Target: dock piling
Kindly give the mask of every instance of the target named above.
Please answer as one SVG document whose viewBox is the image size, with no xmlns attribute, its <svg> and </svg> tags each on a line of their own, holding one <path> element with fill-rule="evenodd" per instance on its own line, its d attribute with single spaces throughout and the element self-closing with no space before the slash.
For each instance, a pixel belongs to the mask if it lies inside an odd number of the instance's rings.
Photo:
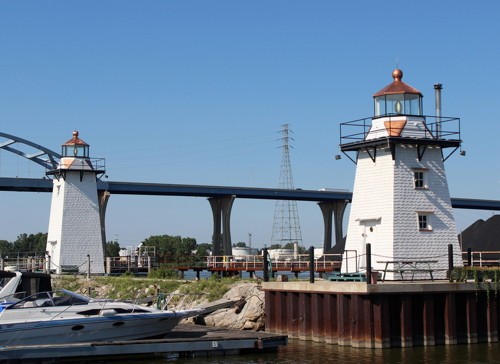
<svg viewBox="0 0 500 364">
<path fill-rule="evenodd" d="M 314 283 L 315 281 L 315 276 L 314 278 L 315 273 L 314 260 L 314 248 L 312 245 L 309 249 L 309 269 L 310 279 L 310 283 Z"/>
</svg>

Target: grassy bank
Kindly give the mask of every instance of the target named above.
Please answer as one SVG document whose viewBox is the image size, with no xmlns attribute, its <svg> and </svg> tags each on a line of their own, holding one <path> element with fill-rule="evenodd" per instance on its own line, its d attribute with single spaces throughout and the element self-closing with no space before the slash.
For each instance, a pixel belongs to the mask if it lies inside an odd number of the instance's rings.
<svg viewBox="0 0 500 364">
<path fill-rule="evenodd" d="M 99 298 L 123 299 L 132 300 L 155 296 L 159 294 L 167 295 L 175 292 L 181 295 L 190 295 L 203 297 L 209 301 L 213 301 L 221 298 L 234 284 L 243 281 L 238 279 L 213 277 L 198 281 L 188 281 L 175 279 L 157 278 L 139 278 L 125 275 L 118 277 L 111 277 L 107 276 L 86 278 L 78 276 L 63 275 L 52 279 L 52 284 L 54 289 L 62 288 Z"/>
</svg>

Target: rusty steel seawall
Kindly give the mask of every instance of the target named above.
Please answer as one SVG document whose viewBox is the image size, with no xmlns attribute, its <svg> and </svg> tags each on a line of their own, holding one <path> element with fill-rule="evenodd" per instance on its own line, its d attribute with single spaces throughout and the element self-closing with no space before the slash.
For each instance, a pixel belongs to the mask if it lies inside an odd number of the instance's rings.
<svg viewBox="0 0 500 364">
<path fill-rule="evenodd" d="M 455 283 L 442 282 L 408 283 L 394 282 L 372 285 L 364 283 L 319 281 L 315 283 L 303 282 L 267 282 L 262 284 L 265 294 L 266 332 L 285 334 L 292 338 L 362 348 L 382 348 L 464 344 L 470 344 L 484 342 L 498 342 L 499 312 L 500 306 L 495 284 Z"/>
</svg>

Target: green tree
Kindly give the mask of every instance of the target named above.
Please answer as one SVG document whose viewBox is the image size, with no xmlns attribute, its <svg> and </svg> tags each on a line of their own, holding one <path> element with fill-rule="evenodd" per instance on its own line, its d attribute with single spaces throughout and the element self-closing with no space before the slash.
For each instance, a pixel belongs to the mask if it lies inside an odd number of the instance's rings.
<svg viewBox="0 0 500 364">
<path fill-rule="evenodd" d="M 246 247 L 246 243 L 244 242 L 240 242 L 233 244 L 233 247 L 238 247 L 242 248 Z"/>
<path fill-rule="evenodd" d="M 109 257 L 118 257 L 119 255 L 120 247 L 118 242 L 116 241 L 109 241 L 106 243 L 105 250 L 105 255 Z"/>
<path fill-rule="evenodd" d="M 304 246 L 300 246 L 299 244 L 298 250 L 298 254 L 307 254 L 308 252 L 308 248 L 307 250 Z M 286 249 L 294 250 L 294 243 L 291 242 L 284 245 L 283 248 Z"/>
<path fill-rule="evenodd" d="M 28 256 L 41 256 L 45 255 L 47 239 L 47 233 L 27 234 L 25 233 L 18 236 L 17 240 L 13 244 L 13 253 L 18 254 L 23 257 Z"/>
<path fill-rule="evenodd" d="M 176 246 L 176 256 L 179 257 L 187 256 L 191 256 L 195 253 L 193 253 L 196 249 L 197 245 L 196 243 L 196 239 L 187 237 L 188 238 L 181 238 L 180 242 Z"/>
<path fill-rule="evenodd" d="M 196 248 L 196 256 L 197 260 L 204 260 L 207 255 L 208 257 L 211 253 L 213 249 L 213 245 L 209 243 L 201 243 L 203 244 L 198 244 Z"/>
<path fill-rule="evenodd" d="M 173 255 L 174 251 L 171 249 L 170 244 L 170 240 L 168 235 L 157 235 L 155 236 L 151 236 L 142 242 L 143 246 L 154 247 L 155 247 L 156 253 L 159 256 L 166 256 Z"/>
<path fill-rule="evenodd" d="M 192 253 L 196 248 L 196 240 L 193 238 L 181 238 L 180 236 L 158 235 L 156 236 L 152 236 L 146 239 L 142 242 L 143 246 L 148 246 L 155 247 L 156 253 L 159 256 L 174 260 L 180 259 L 184 259 L 194 254 Z"/>
<path fill-rule="evenodd" d="M 13 245 L 9 242 L 5 240 L 0 240 L 0 257 L 6 257 L 4 256 L 12 255 L 13 251 Z"/>
</svg>

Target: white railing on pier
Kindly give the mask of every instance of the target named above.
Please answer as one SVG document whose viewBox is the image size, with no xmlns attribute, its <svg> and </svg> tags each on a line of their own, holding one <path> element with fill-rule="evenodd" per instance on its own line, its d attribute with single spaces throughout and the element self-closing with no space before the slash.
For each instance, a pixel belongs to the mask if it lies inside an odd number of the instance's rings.
<svg viewBox="0 0 500 364">
<path fill-rule="evenodd" d="M 19 271 L 45 271 L 46 263 L 46 257 L 34 257 L 22 258 L 18 257 L 14 258 L 9 258 L 0 258 L 0 270 Z"/>
<path fill-rule="evenodd" d="M 207 256 L 207 270 L 237 270 L 248 271 L 263 270 L 264 260 L 263 255 L 248 255 L 243 258 L 240 256 Z M 281 255 L 277 258 L 270 260 L 273 271 L 306 271 L 310 269 L 310 259 L 309 254 L 293 254 L 291 255 Z M 340 268 L 340 264 L 341 254 L 324 254 L 323 256 L 314 259 L 314 267 L 315 271 L 332 271 Z"/>
<path fill-rule="evenodd" d="M 492 266 L 500 266 L 500 251 L 471 251 L 471 266 L 485 267 Z M 468 259 L 467 252 L 462 252 L 462 257 L 464 262 L 464 266 L 468 264 Z"/>
</svg>

